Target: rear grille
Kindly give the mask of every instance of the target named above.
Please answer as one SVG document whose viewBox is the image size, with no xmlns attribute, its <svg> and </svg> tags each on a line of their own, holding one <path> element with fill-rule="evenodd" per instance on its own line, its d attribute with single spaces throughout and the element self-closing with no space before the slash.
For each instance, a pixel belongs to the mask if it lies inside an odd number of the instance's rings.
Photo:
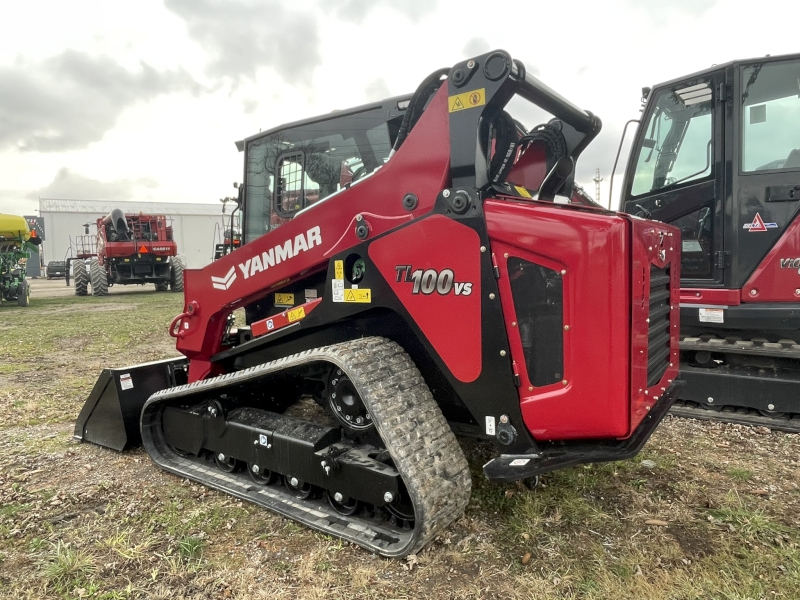
<svg viewBox="0 0 800 600">
<path fill-rule="evenodd" d="M 650 269 L 650 291 L 648 345 L 648 373 L 647 386 L 650 387 L 659 382 L 669 366 L 670 350 L 670 277 L 669 265 L 662 270 L 651 264 Z"/>
</svg>

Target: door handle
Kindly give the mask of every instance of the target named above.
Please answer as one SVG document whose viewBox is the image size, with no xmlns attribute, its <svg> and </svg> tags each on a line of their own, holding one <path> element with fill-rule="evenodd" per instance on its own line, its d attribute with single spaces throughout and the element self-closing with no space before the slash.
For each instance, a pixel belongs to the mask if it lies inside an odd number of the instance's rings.
<svg viewBox="0 0 800 600">
<path fill-rule="evenodd" d="M 800 184 L 796 185 L 768 186 L 766 189 L 766 202 L 788 202 L 800 200 Z"/>
</svg>

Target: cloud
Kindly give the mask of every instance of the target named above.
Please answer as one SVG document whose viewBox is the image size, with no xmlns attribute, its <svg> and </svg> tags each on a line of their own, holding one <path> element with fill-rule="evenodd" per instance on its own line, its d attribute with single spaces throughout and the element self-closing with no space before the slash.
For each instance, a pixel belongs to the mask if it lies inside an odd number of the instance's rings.
<svg viewBox="0 0 800 600">
<path fill-rule="evenodd" d="M 324 4 L 326 8 L 332 9 L 336 16 L 344 20 L 359 24 L 363 22 L 372 10 L 378 7 L 389 8 L 395 10 L 415 23 L 419 23 L 424 16 L 436 10 L 439 0 L 384 0 L 380 3 L 373 0 L 327 0 Z"/>
<path fill-rule="evenodd" d="M 184 70 L 159 71 L 142 61 L 137 71 L 130 71 L 106 56 L 92 56 L 71 49 L 40 63 L 32 64 L 20 61 L 13 65 L 0 67 L 0 148 L 12 146 L 22 151 L 56 152 L 82 148 L 101 139 L 105 133 L 115 125 L 117 119 L 124 109 L 138 102 L 152 99 L 162 94 L 181 92 L 198 93 L 203 88 Z"/>
<path fill-rule="evenodd" d="M 165 0 L 165 6 L 186 22 L 188 33 L 211 57 L 207 70 L 208 75 L 221 79 L 230 79 L 237 83 L 243 78 L 255 79 L 257 71 L 263 67 L 273 67 L 288 83 L 297 84 L 310 77 L 314 69 L 322 63 L 318 26 L 314 13 L 310 11 L 303 13 L 287 9 L 287 3 L 276 0 Z"/>
<path fill-rule="evenodd" d="M 632 9 L 639 10 L 650 16 L 654 21 L 659 22 L 670 13 L 680 12 L 689 14 L 695 16 L 701 16 L 713 8 L 716 4 L 718 0 L 670 0 L 670 2 L 641 2 L 641 0 L 624 0 L 622 5 Z"/>
<path fill-rule="evenodd" d="M 383 78 L 379 78 L 370 82 L 366 87 L 364 91 L 365 98 L 367 102 L 378 101 L 391 97 L 391 93 L 386 82 Z"/>
<path fill-rule="evenodd" d="M 476 37 L 470 39 L 465 45 L 462 51 L 463 58 L 471 58 L 488 52 L 492 49 L 487 41 L 481 37 Z"/>
<path fill-rule="evenodd" d="M 138 187 L 154 188 L 158 187 L 158 182 L 150 178 L 128 179 L 120 179 L 109 181 L 103 181 L 92 179 L 71 171 L 64 166 L 56 174 L 53 180 L 45 187 L 27 194 L 28 198 L 86 199 L 91 200 L 123 201 L 136 199 L 139 195 L 137 191 Z"/>
</svg>

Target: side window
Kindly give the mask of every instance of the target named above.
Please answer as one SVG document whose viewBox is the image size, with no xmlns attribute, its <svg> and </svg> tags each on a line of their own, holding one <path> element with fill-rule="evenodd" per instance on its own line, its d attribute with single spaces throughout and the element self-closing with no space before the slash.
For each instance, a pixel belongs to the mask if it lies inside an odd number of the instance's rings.
<svg viewBox="0 0 800 600">
<path fill-rule="evenodd" d="M 752 65 L 742 68 L 741 126 L 742 132 L 742 171 L 749 172 L 768 170 L 800 169 L 800 95 L 797 90 L 800 79 L 800 61 L 785 61 L 776 63 Z"/>
<path fill-rule="evenodd" d="M 304 206 L 304 152 L 291 152 L 282 155 L 278 158 L 276 166 L 277 179 L 275 187 L 275 211 L 282 217 L 291 217 Z"/>
<path fill-rule="evenodd" d="M 631 194 L 637 196 L 654 192 L 665 188 L 706 178 L 712 174 L 713 152 L 712 92 L 709 82 L 702 82 L 689 86 L 659 92 L 653 109 L 645 125 L 645 136 L 638 152 Z"/>
</svg>

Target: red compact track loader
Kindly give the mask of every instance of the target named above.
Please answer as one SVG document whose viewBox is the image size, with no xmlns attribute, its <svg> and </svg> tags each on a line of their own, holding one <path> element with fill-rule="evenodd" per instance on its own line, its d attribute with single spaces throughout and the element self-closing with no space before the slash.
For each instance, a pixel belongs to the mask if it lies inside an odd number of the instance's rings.
<svg viewBox="0 0 800 600">
<path fill-rule="evenodd" d="M 86 296 L 90 291 L 93 296 L 107 295 L 109 286 L 154 283 L 156 291 L 183 291 L 183 261 L 177 256 L 177 249 L 169 219 L 163 215 L 125 214 L 119 209 L 113 209 L 109 215 L 96 219 L 97 236 L 89 236 L 89 225 L 84 226 L 86 235 L 76 237 L 76 248 L 71 248 L 71 254 L 76 255 L 67 259 L 66 281 L 69 286 L 70 263 L 73 271 L 75 295 Z"/>
<path fill-rule="evenodd" d="M 281 126 L 243 140 L 244 182 L 240 189 L 244 244 L 201 270 L 186 271 L 185 308 L 169 327 L 184 357 L 103 372 L 78 419 L 75 437 L 119 449 L 141 442 L 154 462 L 165 470 L 237 496 L 385 556 L 403 556 L 421 548 L 463 512 L 471 493 L 470 469 L 454 433 L 491 439 L 498 452 L 482 469 L 489 480 L 509 482 L 580 463 L 616 460 L 636 455 L 671 406 L 678 391 L 678 336 L 679 232 L 675 227 L 601 209 L 573 187 L 574 160 L 600 130 L 600 121 L 546 87 L 503 51 L 495 51 L 431 74 L 413 94 Z M 534 104 L 553 115 L 551 121 L 528 130 L 514 118 L 513 104 Z M 247 325 L 236 327 L 229 316 L 244 307 Z"/>
<path fill-rule="evenodd" d="M 687 384 L 674 411 L 680 415 L 762 425 L 800 433 L 800 87 L 800 54 L 730 62 L 643 90 L 646 102 L 625 175 L 621 204 L 624 211 L 680 227 L 682 236 L 681 323 L 681 373 Z"/>
</svg>

